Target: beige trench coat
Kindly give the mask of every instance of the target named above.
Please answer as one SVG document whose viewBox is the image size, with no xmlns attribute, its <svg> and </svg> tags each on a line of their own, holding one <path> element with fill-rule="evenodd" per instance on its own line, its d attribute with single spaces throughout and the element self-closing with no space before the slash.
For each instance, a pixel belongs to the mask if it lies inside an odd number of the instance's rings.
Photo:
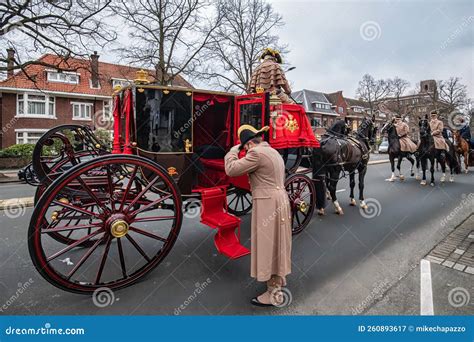
<svg viewBox="0 0 474 342">
<path fill-rule="evenodd" d="M 416 152 L 417 148 L 417 145 L 408 137 L 409 129 L 409 125 L 404 122 L 400 122 L 395 124 L 396 130 L 399 137 L 400 144 L 400 148 L 402 152 L 408 152 L 412 153 Z"/>
<path fill-rule="evenodd" d="M 429 121 L 431 133 L 434 139 L 435 147 L 437 149 L 449 151 L 449 147 L 444 138 L 442 135 L 442 130 L 443 132 L 444 125 L 442 121 L 437 119 L 431 119 L 430 122 Z"/>
<path fill-rule="evenodd" d="M 291 220 L 291 211 L 288 196 L 284 186 L 285 168 L 283 160 L 279 153 L 266 142 L 263 142 L 249 150 L 244 158 L 238 160 L 238 152 L 230 151 L 225 157 L 225 171 L 230 176 L 237 176 L 249 173 L 253 204 L 251 226 L 251 277 L 257 278 L 258 281 L 268 281 L 273 274 L 283 277 L 291 273 L 291 247 L 292 243 Z"/>
</svg>

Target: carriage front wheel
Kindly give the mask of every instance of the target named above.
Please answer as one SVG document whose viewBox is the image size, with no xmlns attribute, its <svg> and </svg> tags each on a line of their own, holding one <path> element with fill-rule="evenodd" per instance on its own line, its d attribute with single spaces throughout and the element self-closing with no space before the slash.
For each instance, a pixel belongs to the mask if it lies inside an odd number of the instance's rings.
<svg viewBox="0 0 474 342">
<path fill-rule="evenodd" d="M 301 233 L 309 223 L 313 215 L 316 200 L 314 183 L 312 181 L 309 177 L 303 174 L 293 174 L 288 177 L 285 182 L 285 187 L 289 197 L 292 216 L 292 231 L 293 235 Z"/>
<path fill-rule="evenodd" d="M 106 155 L 75 166 L 55 180 L 42 195 L 35 208 L 31 220 L 28 235 L 29 252 L 34 265 L 40 274 L 53 285 L 66 291 L 85 294 L 94 292 L 98 288 L 118 289 L 128 286 L 142 278 L 160 263 L 170 251 L 176 240 L 182 223 L 182 206 L 180 193 L 175 183 L 163 168 L 154 162 L 139 156 L 121 155 Z M 51 232 L 71 232 L 74 242 L 66 245 L 51 238 Z"/>
</svg>

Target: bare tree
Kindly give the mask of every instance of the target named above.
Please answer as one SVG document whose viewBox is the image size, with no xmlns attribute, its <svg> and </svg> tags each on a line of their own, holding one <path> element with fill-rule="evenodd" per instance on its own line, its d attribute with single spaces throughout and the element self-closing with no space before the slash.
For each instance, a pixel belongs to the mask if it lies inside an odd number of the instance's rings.
<svg viewBox="0 0 474 342">
<path fill-rule="evenodd" d="M 262 51 L 267 47 L 275 48 L 283 54 L 287 52 L 287 46 L 279 43 L 279 38 L 275 33 L 275 29 L 284 25 L 281 14 L 276 13 L 271 4 L 263 0 L 217 0 L 216 10 L 222 18 L 221 24 L 212 36 L 212 41 L 205 50 L 204 56 L 201 60 L 208 62 L 203 64 L 199 75 L 214 86 L 230 91 L 245 92 L 248 88 L 252 74 L 259 62 Z"/>
<path fill-rule="evenodd" d="M 390 96 L 394 98 L 393 99 L 395 103 L 397 113 L 401 115 L 402 113 L 407 111 L 403 109 L 401 98 L 405 93 L 410 85 L 410 83 L 406 80 L 402 79 L 397 76 L 396 77 L 390 80 L 389 81 Z"/>
<path fill-rule="evenodd" d="M 447 80 L 438 82 L 439 94 L 439 99 L 445 103 L 445 110 L 450 112 L 457 109 L 463 109 L 468 103 L 467 89 L 466 85 L 461 83 L 461 78 L 457 77 L 451 77 Z"/>
<path fill-rule="evenodd" d="M 189 73 L 196 68 L 196 58 L 200 52 L 209 42 L 212 34 L 221 20 L 212 13 L 212 6 L 209 1 L 195 0 L 137 0 L 133 1 L 119 0 L 113 6 L 114 12 L 124 19 L 126 25 L 131 28 L 129 38 L 132 43 L 117 49 L 127 61 L 156 69 L 156 80 L 161 84 L 170 84 L 176 76 L 182 73 Z"/>
<path fill-rule="evenodd" d="M 88 57 L 97 46 L 103 46 L 115 39 L 116 35 L 106 28 L 102 19 L 112 0 L 95 1 L 91 0 L 5 0 L 0 2 L 0 45 L 10 50 L 10 55 L 3 48 L 0 52 L 0 72 L 19 70 L 24 70 L 28 65 L 39 64 L 61 69 L 70 69 L 66 61 L 71 57 Z M 37 59 L 38 54 L 51 53 L 60 56 L 51 64 Z"/>
<path fill-rule="evenodd" d="M 391 91 L 391 82 L 387 80 L 380 79 L 376 80 L 369 74 L 365 74 L 362 79 L 359 83 L 358 89 L 356 91 L 357 96 L 368 103 L 372 114 L 374 113 L 376 108 L 377 103 L 388 95 Z"/>
</svg>

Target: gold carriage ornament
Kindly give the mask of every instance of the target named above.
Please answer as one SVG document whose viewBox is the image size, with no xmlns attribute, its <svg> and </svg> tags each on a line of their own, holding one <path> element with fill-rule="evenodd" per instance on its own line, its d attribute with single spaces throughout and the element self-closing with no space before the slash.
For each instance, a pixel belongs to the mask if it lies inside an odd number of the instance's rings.
<svg viewBox="0 0 474 342">
<path fill-rule="evenodd" d="M 255 90 L 257 94 L 260 94 L 264 92 L 266 90 L 262 87 L 257 87 Z"/>
<path fill-rule="evenodd" d="M 150 82 L 148 79 L 148 72 L 142 69 L 140 69 L 140 70 L 136 72 L 136 78 L 134 81 L 135 84 L 149 84 Z"/>
<path fill-rule="evenodd" d="M 292 114 L 288 114 L 288 118 L 285 124 L 285 129 L 286 129 L 292 133 L 296 130 L 299 129 L 299 126 L 297 121 Z"/>
</svg>

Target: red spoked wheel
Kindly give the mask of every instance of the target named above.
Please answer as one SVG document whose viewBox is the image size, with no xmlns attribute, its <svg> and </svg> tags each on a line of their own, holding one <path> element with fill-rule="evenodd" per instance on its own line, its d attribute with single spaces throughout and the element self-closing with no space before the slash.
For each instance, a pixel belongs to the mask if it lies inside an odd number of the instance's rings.
<svg viewBox="0 0 474 342">
<path fill-rule="evenodd" d="M 31 218 L 28 239 L 30 256 L 36 268 L 45 279 L 57 287 L 70 292 L 88 294 L 101 287 L 117 289 L 131 285 L 147 274 L 165 258 L 176 241 L 182 222 L 182 206 L 180 193 L 175 183 L 163 168 L 151 160 L 139 156 L 121 155 L 108 155 L 77 165 L 57 179 L 51 184 L 40 198 Z M 70 239 L 74 241 L 66 246 L 52 237 L 51 233 L 72 232 Z"/>
<path fill-rule="evenodd" d="M 241 216 L 245 215 L 251 211 L 252 207 L 252 196 L 250 191 L 243 189 L 236 188 L 228 193 L 227 199 L 228 211 L 232 214 L 236 216 Z"/>
<path fill-rule="evenodd" d="M 315 189 L 314 184 L 310 178 L 303 174 L 293 174 L 286 179 L 285 183 L 285 187 L 289 197 L 292 215 L 292 231 L 293 235 L 300 234 L 309 223 L 313 215 L 316 198 L 315 195 Z"/>
</svg>

